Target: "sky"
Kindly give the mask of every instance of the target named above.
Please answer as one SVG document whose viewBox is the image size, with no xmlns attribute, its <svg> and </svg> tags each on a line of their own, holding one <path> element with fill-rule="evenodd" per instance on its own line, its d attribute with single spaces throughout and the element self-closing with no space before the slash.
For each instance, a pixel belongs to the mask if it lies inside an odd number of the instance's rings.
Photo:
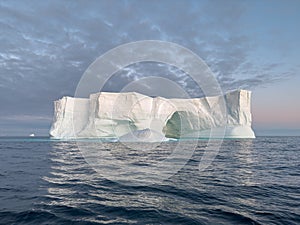
<svg viewBox="0 0 300 225">
<path fill-rule="evenodd" d="M 300 135 L 300 25 L 300 0 L 209 0 L 181 1 L 177 0 L 163 1 L 107 1 L 65 1 L 61 0 L 27 1 L 7 1 L 1 0 L 0 7 L 0 136 L 37 135 L 48 135 L 53 113 L 53 101 L 66 95 L 73 96 L 77 85 L 83 73 L 96 58 L 118 45 L 141 40 L 158 40 L 174 42 L 191 50 L 200 56 L 210 67 L 224 92 L 237 89 L 252 90 L 253 127 L 257 135 Z M 157 76 L 162 73 L 184 86 L 192 97 L 199 97 L 199 93 L 194 90 L 194 83 L 169 66 L 147 65 L 134 65 L 119 72 L 105 87 L 105 91 L 119 91 L 124 85 L 147 76 Z"/>
</svg>

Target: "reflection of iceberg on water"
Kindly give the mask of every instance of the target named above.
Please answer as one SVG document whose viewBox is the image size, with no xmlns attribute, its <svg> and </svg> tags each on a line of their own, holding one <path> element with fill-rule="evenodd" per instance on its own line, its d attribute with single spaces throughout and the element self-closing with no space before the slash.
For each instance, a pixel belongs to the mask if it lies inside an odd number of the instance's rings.
<svg viewBox="0 0 300 225">
<path fill-rule="evenodd" d="M 250 92 L 245 90 L 238 90 L 226 94 L 222 96 L 186 99 L 170 99 L 159 97 L 151 97 L 134 92 L 122 93 L 117 93 L 103 92 L 91 94 L 89 98 L 79 98 L 65 97 L 54 102 L 55 106 L 53 123 L 50 132 L 51 137 L 59 139 L 80 138 L 117 138 L 124 141 L 160 141 L 169 140 L 166 138 L 223 138 L 255 138 L 251 125 Z"/>
</svg>

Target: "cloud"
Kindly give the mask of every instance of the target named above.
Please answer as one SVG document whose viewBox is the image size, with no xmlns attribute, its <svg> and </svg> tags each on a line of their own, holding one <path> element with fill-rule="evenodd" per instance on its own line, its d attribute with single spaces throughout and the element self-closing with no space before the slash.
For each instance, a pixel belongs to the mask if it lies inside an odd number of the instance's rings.
<svg viewBox="0 0 300 225">
<path fill-rule="evenodd" d="M 4 1 L 0 3 L 0 27 L 1 31 L 0 68 L 0 121 L 5 121 L 8 115 L 18 115 L 52 116 L 52 101 L 66 95 L 73 95 L 77 84 L 85 69 L 99 56 L 117 45 L 133 41 L 154 39 L 174 42 L 189 48 L 206 61 L 216 75 L 224 91 L 239 88 L 253 88 L 291 76 L 295 73 L 289 69 L 280 70 L 280 61 L 276 64 L 269 62 L 257 65 L 250 57 L 253 51 L 255 40 L 251 39 L 243 29 L 244 20 L 243 16 L 248 9 L 246 3 L 233 1 L 113 1 L 46 1 Z M 106 90 L 117 91 L 130 82 L 149 75 L 164 76 L 173 80 L 186 89 L 193 96 L 198 96 L 202 93 L 195 89 L 195 83 L 185 74 L 167 65 L 147 65 L 137 64 L 125 69 L 107 83 Z"/>
</svg>

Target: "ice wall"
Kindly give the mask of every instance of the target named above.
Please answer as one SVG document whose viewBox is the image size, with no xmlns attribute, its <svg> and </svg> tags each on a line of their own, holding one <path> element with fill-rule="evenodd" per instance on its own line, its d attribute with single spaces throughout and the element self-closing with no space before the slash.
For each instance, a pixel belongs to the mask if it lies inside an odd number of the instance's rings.
<svg viewBox="0 0 300 225">
<path fill-rule="evenodd" d="M 64 98 L 54 101 L 54 113 L 53 122 L 49 133 L 51 137 L 62 139 L 77 138 L 76 130 L 80 130 L 84 128 L 88 122 L 89 112 L 89 106 L 90 100 L 82 98 L 62 97 Z M 76 124 L 74 127 L 74 120 Z M 76 122 L 74 119 L 76 116 Z"/>
<path fill-rule="evenodd" d="M 174 138 L 202 137 L 205 138 L 210 137 L 213 128 L 216 138 L 223 136 L 225 130 L 225 138 L 254 138 L 255 136 L 251 126 L 251 107 L 250 109 L 251 92 L 244 90 L 237 90 L 222 96 L 188 99 L 168 99 L 160 97 L 153 98 L 148 96 L 133 92 L 125 93 L 115 93 L 103 92 L 92 94 L 89 99 L 77 99 L 69 97 L 65 97 L 55 102 L 55 108 L 53 124 L 50 131 L 50 135 L 55 138 L 116 138 L 133 133 L 140 130 L 149 129 L 167 137 Z"/>
</svg>

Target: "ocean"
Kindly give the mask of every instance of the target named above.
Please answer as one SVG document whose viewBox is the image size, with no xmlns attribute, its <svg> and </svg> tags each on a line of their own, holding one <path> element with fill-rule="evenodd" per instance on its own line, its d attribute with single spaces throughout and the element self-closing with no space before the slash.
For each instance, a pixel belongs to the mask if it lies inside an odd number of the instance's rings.
<svg viewBox="0 0 300 225">
<path fill-rule="evenodd" d="M 205 150 L 206 140 L 200 140 L 187 162 L 181 169 L 160 182 L 142 183 L 130 182 L 131 176 L 123 171 L 114 170 L 114 166 L 123 167 L 122 161 L 133 163 L 137 172 L 146 170 L 151 167 L 154 162 L 161 160 L 171 154 L 177 142 L 168 142 L 149 147 L 144 143 L 137 145 L 133 152 L 123 145 L 118 143 L 96 143 L 100 150 L 112 153 L 110 158 L 105 158 L 105 164 L 96 169 L 88 163 L 81 149 L 75 141 L 53 141 L 47 138 L 0 138 L 0 224 L 6 225 L 11 224 L 290 224 L 300 224 L 300 137 L 259 137 L 255 139 L 235 140 L 224 140 L 214 159 L 206 169 L 199 171 L 199 167 Z M 184 140 L 181 146 L 189 146 L 189 140 Z M 128 182 L 120 182 L 120 178 L 126 177 Z M 107 174 L 110 170 L 119 172 Z M 160 175 L 159 170 L 155 175 Z"/>
</svg>

